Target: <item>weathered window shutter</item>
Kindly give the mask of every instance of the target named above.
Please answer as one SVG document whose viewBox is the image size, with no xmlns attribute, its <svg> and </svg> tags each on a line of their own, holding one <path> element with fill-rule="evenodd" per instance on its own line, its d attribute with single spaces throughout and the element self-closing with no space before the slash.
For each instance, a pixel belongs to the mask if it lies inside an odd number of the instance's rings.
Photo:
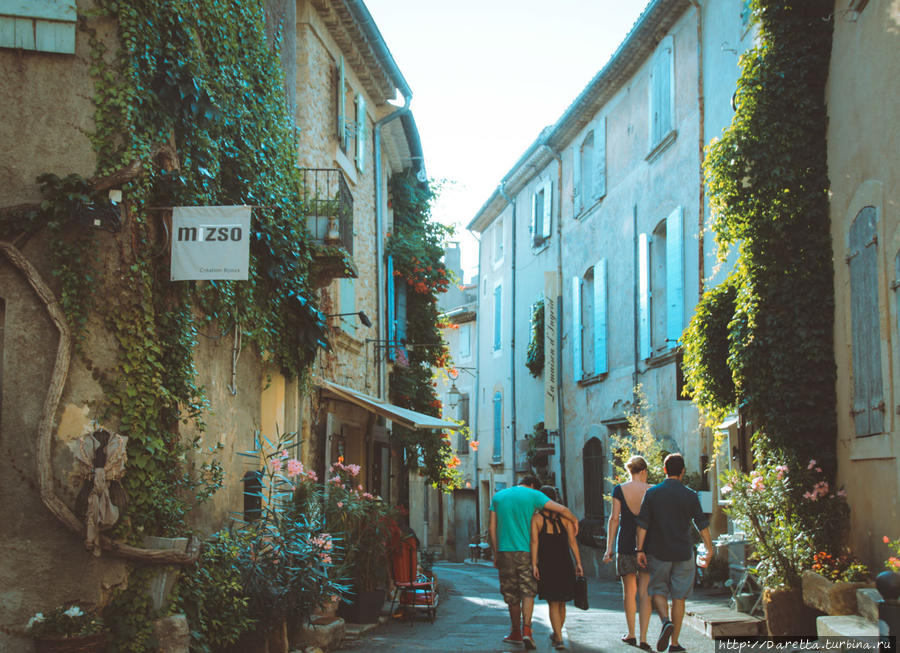
<svg viewBox="0 0 900 653">
<path fill-rule="evenodd" d="M 593 332 L 594 344 L 593 348 L 594 360 L 594 374 L 602 374 L 608 372 L 607 341 L 608 316 L 607 311 L 607 262 L 605 258 L 598 261 L 594 267 L 593 293 L 594 291 L 593 305 L 594 317 Z"/>
<path fill-rule="evenodd" d="M 604 116 L 597 121 L 594 131 L 593 160 L 593 193 L 595 200 L 605 196 L 607 191 L 606 140 L 606 117 Z"/>
<path fill-rule="evenodd" d="M 395 284 L 393 262 L 393 258 L 390 254 L 387 258 L 386 275 L 387 275 L 386 284 L 387 331 L 388 347 L 387 346 L 388 356 L 388 360 L 394 360 L 395 354 L 394 350 L 395 344 L 394 342 L 396 334 L 395 311 Z"/>
<path fill-rule="evenodd" d="M 502 285 L 497 285 L 494 290 L 494 337 L 493 348 L 495 351 L 501 349 L 502 345 Z"/>
<path fill-rule="evenodd" d="M 572 331 L 573 363 L 573 378 L 576 382 L 582 379 L 583 375 L 582 348 L 582 339 L 584 326 L 582 319 L 581 301 L 582 281 L 580 277 L 576 276 L 572 278 L 572 300 L 573 304 L 571 313 L 572 317 Z"/>
<path fill-rule="evenodd" d="M 396 337 L 398 341 L 405 342 L 407 337 L 407 298 L 408 286 L 405 282 L 401 282 L 395 289 L 396 299 Z"/>
<path fill-rule="evenodd" d="M 649 261 L 649 239 L 647 233 L 640 233 L 638 244 L 638 273 L 639 329 L 639 352 L 642 359 L 650 358 L 651 353 L 650 326 L 650 291 L 649 280 L 650 276 Z"/>
<path fill-rule="evenodd" d="M 542 227 L 542 231 L 541 235 L 543 240 L 549 239 L 551 232 L 552 200 L 552 180 L 548 179 L 543 186 L 543 206 Z"/>
<path fill-rule="evenodd" d="M 573 214 L 578 215 L 583 207 L 582 176 L 581 164 L 582 152 L 582 147 L 573 147 Z"/>
<path fill-rule="evenodd" d="M 852 353 L 854 394 L 852 411 L 857 436 L 873 435 L 884 432 L 884 399 L 881 363 L 881 339 L 879 315 L 877 233 L 877 210 L 870 206 L 861 210 L 850 227 L 848 260 L 850 277 Z"/>
<path fill-rule="evenodd" d="M 339 283 L 340 303 L 340 313 L 352 314 L 340 317 L 342 330 L 355 335 L 357 328 L 357 317 L 354 315 L 356 311 L 355 279 L 351 278 L 342 278 Z"/>
<path fill-rule="evenodd" d="M 67 54 L 74 54 L 77 14 L 74 0 L 0 0 L 0 47 Z"/>
<path fill-rule="evenodd" d="M 666 331 L 667 344 L 671 349 L 678 345 L 683 329 L 684 303 L 684 258 L 683 235 L 683 207 L 679 207 L 667 217 L 666 226 Z"/>
<path fill-rule="evenodd" d="M 340 55 L 338 66 L 337 111 L 338 109 L 337 122 L 337 136 L 339 145 L 342 149 L 346 149 L 346 102 L 345 89 L 346 85 L 345 72 L 345 65 L 343 55 Z"/>
<path fill-rule="evenodd" d="M 673 36 L 667 36 L 662 40 L 652 61 L 651 66 L 649 95 L 651 116 L 650 125 L 650 145 L 651 149 L 659 144 L 671 130 L 673 125 L 673 110 L 672 77 L 674 72 L 673 65 Z"/>
<path fill-rule="evenodd" d="M 503 425 L 502 414 L 502 395 L 499 391 L 495 393 L 493 400 L 493 460 L 498 461 L 502 459 L 502 430 Z"/>
<path fill-rule="evenodd" d="M 356 135 L 356 167 L 361 173 L 364 169 L 365 159 L 366 125 L 366 101 L 362 94 L 357 94 L 356 102 L 357 108 Z"/>
</svg>

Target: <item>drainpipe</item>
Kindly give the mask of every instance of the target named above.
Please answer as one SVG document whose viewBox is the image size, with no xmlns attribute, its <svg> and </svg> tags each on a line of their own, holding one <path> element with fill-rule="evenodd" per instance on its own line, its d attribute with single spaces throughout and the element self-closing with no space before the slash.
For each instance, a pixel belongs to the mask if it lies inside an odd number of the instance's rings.
<svg viewBox="0 0 900 653">
<path fill-rule="evenodd" d="M 500 193 L 512 208 L 511 244 L 510 295 L 511 308 L 510 313 L 511 317 L 510 340 L 510 407 L 511 419 L 510 423 L 512 447 L 512 485 L 516 485 L 516 446 L 517 442 L 516 415 L 516 384 L 515 355 L 516 299 L 516 237 L 517 203 L 506 194 L 505 189 L 506 180 L 502 180 L 498 189 Z"/>
<path fill-rule="evenodd" d="M 557 397 L 558 425 L 560 453 L 559 452 L 560 485 L 561 497 L 564 504 L 568 506 L 565 466 L 566 461 L 565 450 L 565 421 L 563 417 L 563 404 L 562 395 L 563 387 L 561 371 L 561 344 L 559 336 L 561 330 L 562 320 L 561 299 L 565 285 L 562 276 L 562 228 L 561 230 L 563 199 L 563 171 L 561 157 L 561 153 L 544 144 L 555 160 L 558 168 L 557 193 L 557 219 L 556 223 L 557 243 L 557 273 L 559 281 L 560 294 L 556 299 L 558 309 L 557 314 L 557 359 L 556 363 L 557 375 Z"/>
<path fill-rule="evenodd" d="M 480 328 L 478 317 L 480 313 L 479 308 L 481 300 L 481 289 L 482 277 L 479 269 L 478 281 L 476 292 L 475 352 L 474 357 L 475 362 L 474 403 L 474 413 L 471 423 L 474 429 L 473 440 L 479 441 L 479 407 L 481 399 L 480 378 L 480 343 L 481 339 L 478 332 Z M 475 517 L 478 540 L 480 544 L 481 529 L 480 510 L 480 490 L 478 456 L 478 448 L 474 448 L 473 453 L 475 501 Z M 481 260 L 481 247 L 480 238 L 470 231 L 479 243 L 479 263 Z"/>
<path fill-rule="evenodd" d="M 382 165 L 381 158 L 381 129 L 386 123 L 409 113 L 412 93 L 404 94 L 404 106 L 377 121 L 374 126 L 375 205 L 376 213 L 376 268 L 377 302 L 378 328 L 376 349 L 385 344 L 385 321 L 383 317 L 383 311 L 386 306 L 384 276 L 384 225 Z M 386 372 L 385 357 L 381 354 L 378 358 L 377 378 L 377 396 L 384 400 L 386 393 Z"/>
<path fill-rule="evenodd" d="M 698 274 L 698 298 L 702 297 L 704 290 L 705 262 L 704 240 L 705 188 L 703 169 L 705 136 L 705 106 L 704 83 L 703 48 L 702 10 L 698 0 L 689 0 L 690 4 L 695 7 L 697 14 L 697 48 L 698 70 L 698 103 L 699 125 L 698 145 L 699 163 L 699 198 L 698 221 L 698 247 L 699 251 Z"/>
<path fill-rule="evenodd" d="M 633 410 L 638 410 L 637 395 L 636 388 L 639 381 L 640 340 L 639 329 L 639 273 L 638 248 L 637 213 L 637 206 L 633 205 L 632 225 L 633 229 L 633 334 L 634 351 L 633 352 L 633 378 L 632 382 L 633 394 Z"/>
</svg>

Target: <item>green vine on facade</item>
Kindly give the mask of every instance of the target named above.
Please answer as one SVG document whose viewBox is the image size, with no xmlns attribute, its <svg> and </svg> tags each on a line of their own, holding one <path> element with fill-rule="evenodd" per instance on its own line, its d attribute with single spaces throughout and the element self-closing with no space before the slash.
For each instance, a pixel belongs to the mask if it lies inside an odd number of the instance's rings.
<svg viewBox="0 0 900 653">
<path fill-rule="evenodd" d="M 543 298 L 539 298 L 531 307 L 530 332 L 529 342 L 526 351 L 526 366 L 533 377 L 538 378 L 542 375 L 544 368 L 544 347 L 545 311 Z"/>
<path fill-rule="evenodd" d="M 392 176 L 390 187 L 394 217 L 394 229 L 387 242 L 386 253 L 393 257 L 395 284 L 406 284 L 407 343 L 413 345 L 408 351 L 408 367 L 395 363 L 391 377 L 391 401 L 397 405 L 435 416 L 441 416 L 442 405 L 437 395 L 434 368 L 447 368 L 450 362 L 447 346 L 443 339 L 437 296 L 446 291 L 451 281 L 449 274 L 442 260 L 445 241 L 452 232 L 451 228 L 431 220 L 431 205 L 439 192 L 433 182 L 419 182 L 411 172 Z M 402 451 L 407 467 L 412 470 L 418 469 L 428 481 L 447 490 L 460 484 L 459 459 L 453 452 L 450 435 L 442 432 L 421 432 L 394 425 L 392 442 Z"/>
<path fill-rule="evenodd" d="M 741 57 L 741 74 L 735 98 L 737 109 L 730 127 L 708 147 L 704 165 L 716 239 L 722 259 L 729 248 L 738 248 L 738 262 L 728 283 L 734 290 L 709 290 L 686 334 L 686 374 L 693 397 L 710 413 L 739 409 L 755 431 L 755 452 L 759 457 L 796 461 L 807 451 L 821 451 L 825 467 L 833 473 L 836 432 L 833 327 L 834 296 L 827 188 L 825 86 L 828 72 L 832 27 L 829 8 L 817 2 L 785 3 L 770 0 L 754 0 L 753 8 L 759 31 L 758 45 Z M 735 389 L 733 398 L 723 365 L 723 326 L 727 324 L 727 365 Z M 734 314 L 727 316 L 728 300 L 733 293 Z"/>
</svg>

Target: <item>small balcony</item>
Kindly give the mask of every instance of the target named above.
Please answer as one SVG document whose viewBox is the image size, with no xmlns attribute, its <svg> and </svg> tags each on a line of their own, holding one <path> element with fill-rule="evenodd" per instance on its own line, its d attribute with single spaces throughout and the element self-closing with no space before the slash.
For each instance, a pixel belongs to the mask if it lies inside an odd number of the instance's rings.
<svg viewBox="0 0 900 653">
<path fill-rule="evenodd" d="M 303 187 L 301 192 L 306 218 L 307 226 L 315 242 L 325 245 L 339 247 L 352 257 L 353 251 L 353 198 L 342 172 L 337 169 L 304 168 L 302 172 Z"/>
<path fill-rule="evenodd" d="M 353 260 L 353 198 L 342 172 L 336 169 L 303 168 L 302 173 L 302 186 L 301 194 L 307 225 L 315 244 L 313 253 L 314 265 L 313 283 L 317 286 L 325 286 L 335 278 L 349 278 L 358 276 Z"/>
</svg>

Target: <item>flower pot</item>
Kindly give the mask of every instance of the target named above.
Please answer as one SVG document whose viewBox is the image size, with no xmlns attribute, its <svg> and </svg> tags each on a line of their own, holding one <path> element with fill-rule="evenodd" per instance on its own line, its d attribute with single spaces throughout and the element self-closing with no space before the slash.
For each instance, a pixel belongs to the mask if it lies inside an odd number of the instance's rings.
<svg viewBox="0 0 900 653">
<path fill-rule="evenodd" d="M 816 637 L 816 618 L 820 613 L 806 605 L 803 600 L 803 594 L 801 589 L 775 589 L 765 588 L 763 596 L 763 604 L 766 621 L 768 636 L 805 636 Z"/>
<path fill-rule="evenodd" d="M 339 614 L 349 623 L 374 623 L 378 621 L 378 617 L 385 600 L 385 594 L 384 590 L 372 590 L 370 591 L 362 591 L 357 593 L 354 602 L 350 604 L 342 603 L 339 610 Z"/>
<path fill-rule="evenodd" d="M 871 583 L 856 582 L 832 581 L 818 573 L 807 569 L 802 575 L 803 601 L 809 606 L 829 615 L 852 615 L 857 613 L 857 604 L 856 593 L 859 588 L 872 587 Z"/>
<path fill-rule="evenodd" d="M 149 594 L 154 612 L 159 612 L 163 607 L 174 586 L 181 568 L 174 566 L 159 566 L 150 581 Z M 145 547 L 151 549 L 166 549 L 186 551 L 189 540 L 185 537 L 170 537 L 144 536 L 143 541 Z"/>
<path fill-rule="evenodd" d="M 96 634 L 79 637 L 67 638 L 45 637 L 34 638 L 36 653 L 103 653 L 106 648 L 106 633 L 96 633 Z"/>
</svg>

